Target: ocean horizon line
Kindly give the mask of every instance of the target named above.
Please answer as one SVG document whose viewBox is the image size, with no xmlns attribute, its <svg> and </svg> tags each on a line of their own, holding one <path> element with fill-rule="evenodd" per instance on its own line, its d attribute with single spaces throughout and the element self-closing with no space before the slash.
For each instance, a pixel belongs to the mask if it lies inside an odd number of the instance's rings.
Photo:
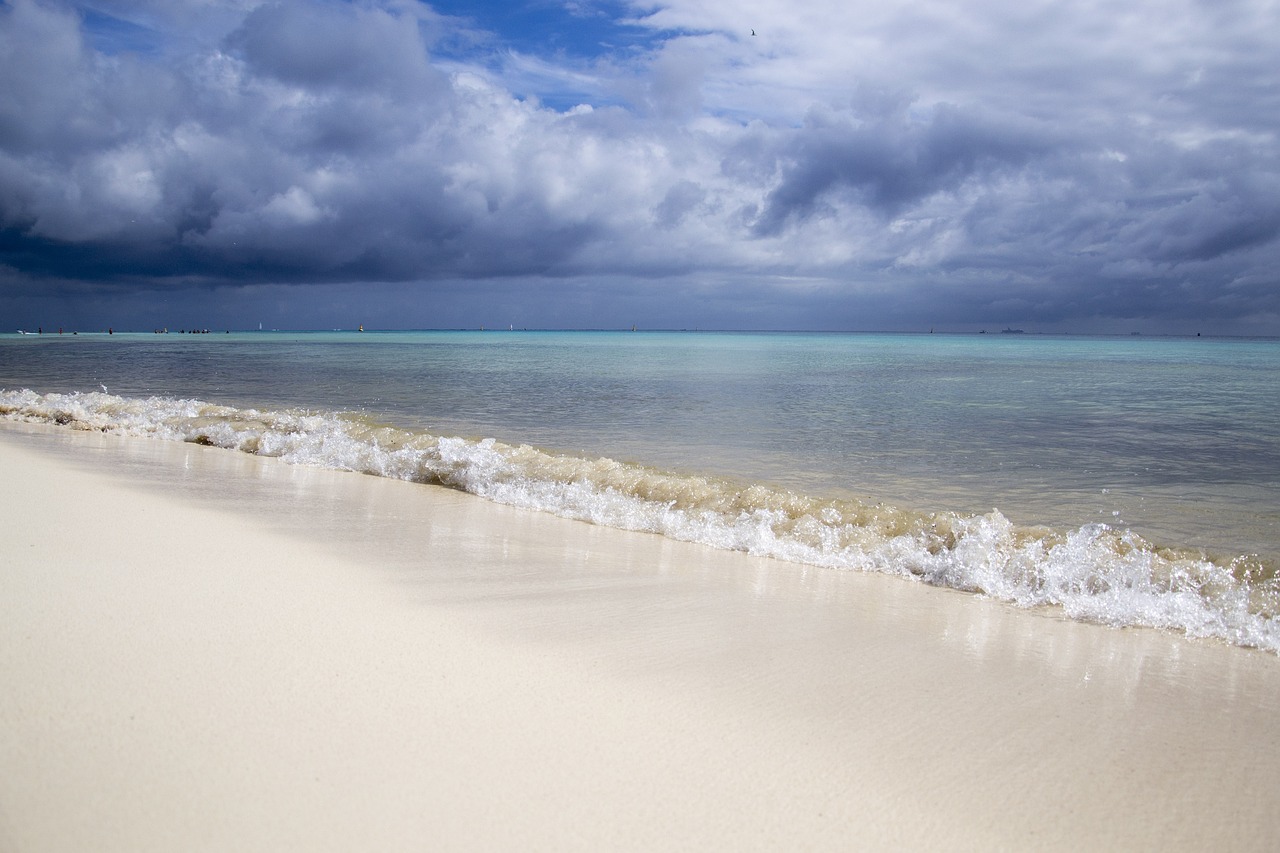
<svg viewBox="0 0 1280 853">
<path fill-rule="evenodd" d="M 255 334 L 329 334 L 342 333 L 361 334 L 472 333 L 605 334 L 810 335 L 854 336 L 861 335 L 980 337 L 1029 337 L 1121 339 L 1147 338 L 1154 339 L 1192 339 L 1258 341 L 1280 341 L 1280 334 L 1239 334 L 1160 332 L 1098 332 L 1026 330 L 1010 328 L 978 331 L 899 329 L 812 329 L 635 327 L 532 327 L 506 328 L 483 326 L 464 327 L 400 328 L 272 328 L 268 329 L 208 327 L 147 329 L 143 328 L 63 329 L 56 331 L 37 331 L 21 329 L 3 333 L 6 337 L 38 337 L 115 336 Z"/>
</svg>

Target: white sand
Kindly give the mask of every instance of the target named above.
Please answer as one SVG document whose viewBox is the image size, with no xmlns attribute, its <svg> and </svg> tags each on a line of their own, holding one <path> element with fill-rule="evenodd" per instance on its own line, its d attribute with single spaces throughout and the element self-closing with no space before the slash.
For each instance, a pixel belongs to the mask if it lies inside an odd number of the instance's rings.
<svg viewBox="0 0 1280 853">
<path fill-rule="evenodd" d="M 1274 656 L 1164 634 L 1083 625 L 897 579 L 817 570 L 517 511 L 440 489 L 304 468 L 213 449 L 3 424 L 0 450 L 0 850 L 639 849 L 1273 849 L 1280 832 L 1279 660 Z"/>
</svg>

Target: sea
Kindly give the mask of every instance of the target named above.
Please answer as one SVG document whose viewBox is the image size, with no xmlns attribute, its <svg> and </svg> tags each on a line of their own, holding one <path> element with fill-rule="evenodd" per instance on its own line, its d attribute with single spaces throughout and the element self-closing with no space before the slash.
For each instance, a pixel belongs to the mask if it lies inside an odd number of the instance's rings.
<svg viewBox="0 0 1280 853">
<path fill-rule="evenodd" d="M 1195 337 L 819 333 L 476 330 L 403 332 L 256 332 L 0 335 L 0 419 L 202 444 L 317 466 L 461 490 L 485 499 L 617 528 L 642 531 L 833 571 L 883 572 L 1111 627 L 1145 626 L 1280 653 L 1280 340 Z"/>
</svg>

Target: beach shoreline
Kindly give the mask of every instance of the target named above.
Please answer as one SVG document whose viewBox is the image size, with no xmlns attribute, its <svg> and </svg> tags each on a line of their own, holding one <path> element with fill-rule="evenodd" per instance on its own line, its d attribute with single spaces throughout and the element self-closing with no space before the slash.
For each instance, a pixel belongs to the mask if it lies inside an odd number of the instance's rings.
<svg viewBox="0 0 1280 853">
<path fill-rule="evenodd" d="M 1280 748 L 1269 729 L 1280 704 L 1280 661 L 1273 655 L 1151 630 L 1109 630 L 888 576 L 821 570 L 504 507 L 442 488 L 299 466 L 208 447 L 14 424 L 0 424 L 0 468 L 6 483 L 0 580 L 0 764 L 0 846 L 13 850 L 316 849 L 674 848 L 1073 849 L 1266 849 L 1280 827 L 1269 798 L 1280 782 Z"/>
</svg>

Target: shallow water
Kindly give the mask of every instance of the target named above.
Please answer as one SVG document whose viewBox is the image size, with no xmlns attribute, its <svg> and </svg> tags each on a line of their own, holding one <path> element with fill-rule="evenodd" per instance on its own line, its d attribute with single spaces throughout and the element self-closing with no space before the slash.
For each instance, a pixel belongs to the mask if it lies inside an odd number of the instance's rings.
<svg viewBox="0 0 1280 853">
<path fill-rule="evenodd" d="M 1027 604 L 1054 603 L 1083 618 L 1120 624 L 1160 624 L 1266 647 L 1273 628 L 1271 579 L 1280 549 L 1280 426 L 1273 412 L 1280 393 L 1280 342 L 1270 340 L 985 336 L 675 333 L 424 332 L 0 337 L 0 407 L 16 417 L 219 444 L 306 462 L 451 485 L 491 498 L 595 521 L 827 566 L 902 573 Z"/>
</svg>

